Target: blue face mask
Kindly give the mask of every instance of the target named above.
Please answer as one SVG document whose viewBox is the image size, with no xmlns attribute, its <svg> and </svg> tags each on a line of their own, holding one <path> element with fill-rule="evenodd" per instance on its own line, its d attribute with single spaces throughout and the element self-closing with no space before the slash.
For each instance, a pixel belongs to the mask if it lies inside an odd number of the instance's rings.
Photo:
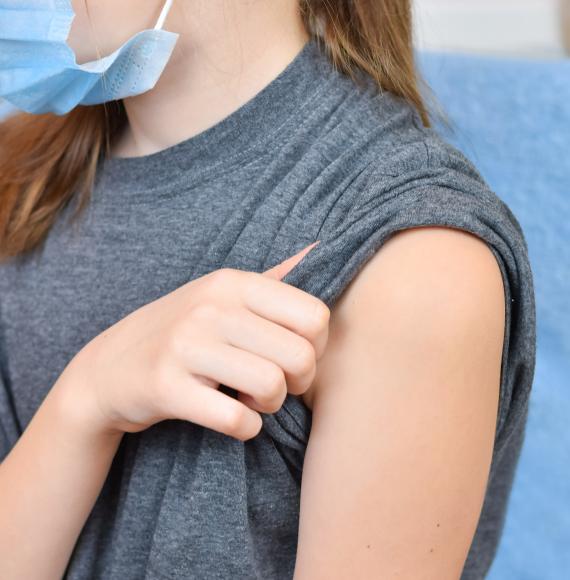
<svg viewBox="0 0 570 580">
<path fill-rule="evenodd" d="M 138 33 L 110 55 L 81 65 L 77 64 L 75 54 L 66 42 L 74 16 L 71 0 L 0 0 L 0 96 L 19 109 L 31 113 L 44 113 L 51 112 L 62 115 L 79 105 L 93 105 L 141 94 L 153 88 L 160 77 L 170 58 L 179 35 L 161 29 L 174 0 L 167 0 L 154 29 L 145 30 Z"/>
</svg>

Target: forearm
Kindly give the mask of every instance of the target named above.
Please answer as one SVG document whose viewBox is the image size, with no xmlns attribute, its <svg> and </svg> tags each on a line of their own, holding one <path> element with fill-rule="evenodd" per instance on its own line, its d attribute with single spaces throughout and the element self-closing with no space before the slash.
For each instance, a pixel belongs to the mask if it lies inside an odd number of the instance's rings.
<svg viewBox="0 0 570 580">
<path fill-rule="evenodd" d="M 120 433 L 106 434 L 82 427 L 78 414 L 70 415 L 69 392 L 63 384 L 55 384 L 15 446 L 0 466 L 0 578 L 7 580 L 33 579 L 38 580 L 56 580 L 62 577 L 78 537 L 102 487 L 121 439 Z"/>
</svg>

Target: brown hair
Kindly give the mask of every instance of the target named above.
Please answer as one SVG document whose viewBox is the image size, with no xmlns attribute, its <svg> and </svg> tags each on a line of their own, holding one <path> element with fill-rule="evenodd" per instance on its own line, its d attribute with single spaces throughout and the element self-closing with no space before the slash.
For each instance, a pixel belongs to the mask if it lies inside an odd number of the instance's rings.
<svg viewBox="0 0 570 580">
<path fill-rule="evenodd" d="M 75 218 L 88 202 L 99 159 L 109 154 L 110 144 L 127 120 L 121 101 L 105 105 L 76 108 L 65 116 L 17 114 L 4 121 L 0 127 L 0 260 L 15 256 L 39 246 L 46 237 L 60 210 L 78 194 Z M 419 87 L 428 88 L 417 73 L 412 42 L 412 17 L 410 0 L 299 0 L 300 12 L 308 32 L 322 44 L 335 67 L 357 81 L 354 70 L 362 70 L 372 77 L 379 87 L 405 99 L 417 110 L 425 126 L 430 126 L 428 111 Z"/>
</svg>

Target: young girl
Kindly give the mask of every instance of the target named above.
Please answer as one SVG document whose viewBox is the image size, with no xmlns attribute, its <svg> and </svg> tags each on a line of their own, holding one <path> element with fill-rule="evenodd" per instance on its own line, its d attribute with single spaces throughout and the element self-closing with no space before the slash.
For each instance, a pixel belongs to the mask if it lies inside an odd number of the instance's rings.
<svg viewBox="0 0 570 580">
<path fill-rule="evenodd" d="M 136 1 L 0 0 L 0 95 L 20 110 L 0 126 L 0 577 L 4 579 L 292 579 L 481 579 L 490 567 L 501 533 L 511 485 L 523 439 L 535 357 L 535 316 L 532 278 L 523 231 L 512 212 L 489 188 L 472 164 L 434 132 L 415 69 L 408 0 Z"/>
</svg>

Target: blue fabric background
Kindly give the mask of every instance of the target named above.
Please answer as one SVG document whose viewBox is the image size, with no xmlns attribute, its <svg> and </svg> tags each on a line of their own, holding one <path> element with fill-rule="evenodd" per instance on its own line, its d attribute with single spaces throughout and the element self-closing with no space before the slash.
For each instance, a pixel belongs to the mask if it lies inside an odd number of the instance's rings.
<svg viewBox="0 0 570 580">
<path fill-rule="evenodd" d="M 9 104 L 5 101 L 0 98 L 0 119 L 7 115 L 11 112 L 15 109 Z"/>
<path fill-rule="evenodd" d="M 489 580 L 558 580 L 570 577 L 570 391 L 570 145 L 570 59 L 555 61 L 535 61 L 424 52 L 418 55 L 421 70 L 452 123 L 453 133 L 440 124 L 437 129 L 476 165 L 491 187 L 509 206 L 523 227 L 533 269 L 537 303 L 537 362 L 526 437 L 513 489 L 503 537 Z"/>
</svg>

